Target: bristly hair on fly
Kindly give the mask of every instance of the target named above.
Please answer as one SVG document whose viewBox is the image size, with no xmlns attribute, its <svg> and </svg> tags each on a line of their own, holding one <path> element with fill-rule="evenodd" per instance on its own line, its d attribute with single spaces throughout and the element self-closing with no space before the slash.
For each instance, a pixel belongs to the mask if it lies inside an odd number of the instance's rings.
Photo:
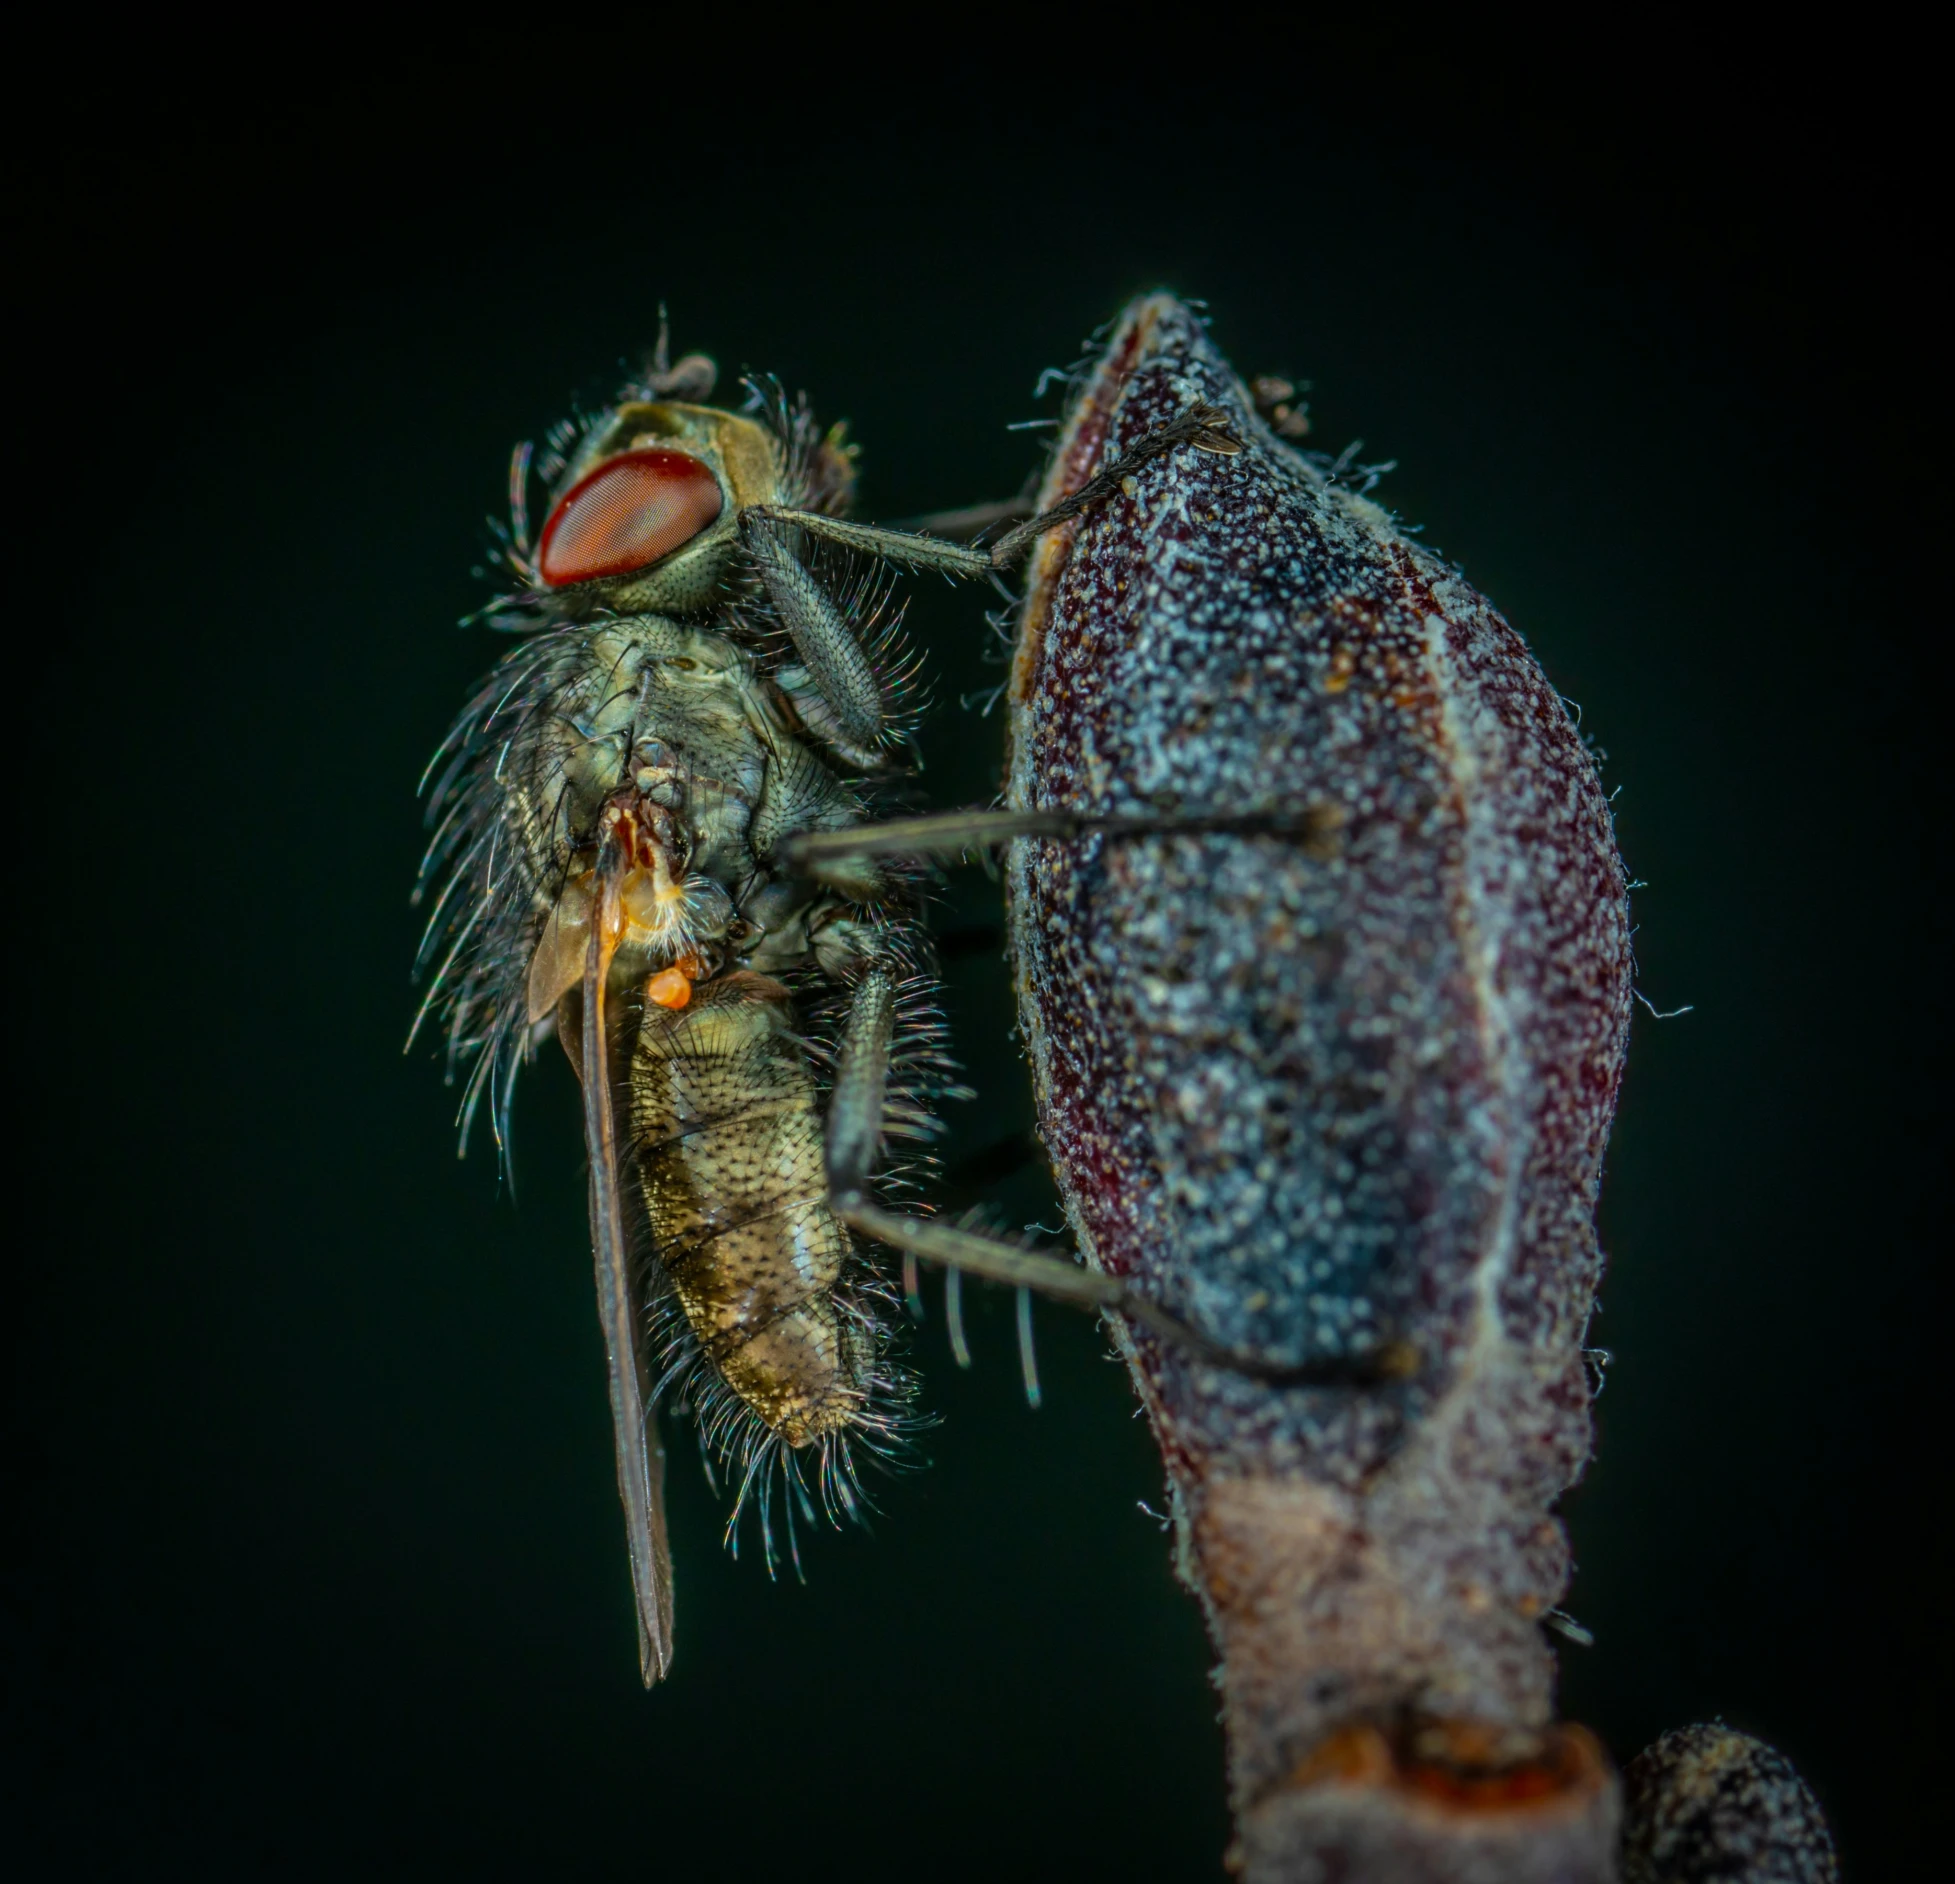
<svg viewBox="0 0 1955 1884">
<path fill-rule="evenodd" d="M 886 1473 L 912 1469 L 914 1438 L 938 1420 L 915 1409 L 919 1377 L 901 1358 L 897 1345 L 908 1339 L 898 1291 L 857 1251 L 835 1299 L 864 1343 L 872 1345 L 876 1358 L 868 1392 L 849 1426 L 825 1434 L 802 1452 L 790 1447 L 746 1405 L 709 1361 L 669 1285 L 655 1288 L 647 1305 L 648 1331 L 662 1365 L 648 1405 L 668 1404 L 694 1421 L 708 1483 L 717 1493 L 722 1477 L 735 1494 L 723 1534 L 730 1553 L 738 1557 L 744 1518 L 751 1514 L 757 1525 L 763 1561 L 771 1578 L 781 1567 L 775 1525 L 777 1501 L 788 1557 L 798 1578 L 802 1572 L 795 1522 L 863 1523 L 876 1506 L 860 1475 L 865 1456 Z"/>
</svg>

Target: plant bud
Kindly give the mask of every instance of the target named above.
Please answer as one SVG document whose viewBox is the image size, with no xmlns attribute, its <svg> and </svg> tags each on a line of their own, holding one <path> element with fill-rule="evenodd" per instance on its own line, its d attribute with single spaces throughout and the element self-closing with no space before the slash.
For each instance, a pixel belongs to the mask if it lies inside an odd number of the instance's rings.
<svg viewBox="0 0 1955 1884">
<path fill-rule="evenodd" d="M 1591 755 L 1524 642 L 1454 569 L 1412 541 L 1334 465 L 1282 442 L 1188 307 L 1160 296 L 1130 306 L 1076 393 L 1040 503 L 1047 508 L 1196 401 L 1223 408 L 1247 449 L 1172 451 L 1038 546 L 1012 678 L 1010 804 L 1171 818 L 1304 809 L 1312 832 L 1174 833 L 1015 845 L 1009 883 L 1021 1018 L 1035 1073 L 1041 1130 L 1087 1262 L 1136 1283 L 1199 1330 L 1274 1367 L 1345 1366 L 1343 1384 L 1282 1386 L 1131 1328 L 1120 1337 L 1168 1467 L 1183 1575 L 1201 1599 L 1220 1656 L 1240 1868 L 1253 1878 L 1611 1878 L 1619 1791 L 1596 1742 L 1552 1722 L 1553 1659 L 1542 1630 L 1571 1570 L 1555 1505 L 1590 1455 L 1590 1383 L 1582 1345 L 1601 1270 L 1593 1212 L 1622 1067 L 1632 987 L 1625 881 Z"/>
</svg>

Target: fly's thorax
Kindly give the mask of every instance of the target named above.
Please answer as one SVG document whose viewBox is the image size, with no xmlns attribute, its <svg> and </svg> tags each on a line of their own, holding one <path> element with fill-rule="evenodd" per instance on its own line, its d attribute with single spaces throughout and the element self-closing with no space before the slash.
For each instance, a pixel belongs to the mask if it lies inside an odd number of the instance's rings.
<svg viewBox="0 0 1955 1884">
<path fill-rule="evenodd" d="M 831 984 L 848 983 L 886 949 L 891 934 L 887 923 L 864 913 L 858 901 L 803 881 L 777 880 L 765 885 L 744 904 L 742 913 L 761 933 L 742 953 L 747 966 L 766 974 L 778 973 L 814 964 Z"/>
<path fill-rule="evenodd" d="M 864 804 L 807 745 L 786 736 L 775 737 L 770 754 L 764 795 L 755 808 L 751 830 L 753 853 L 762 863 L 771 863 L 775 847 L 783 838 L 799 833 L 844 829 L 864 821 Z M 887 894 L 887 879 L 877 864 L 869 859 L 841 859 L 822 872 L 822 881 L 853 900 L 872 903 Z"/>
<path fill-rule="evenodd" d="M 573 613 L 598 608 L 704 613 L 722 602 L 738 556 L 738 514 L 746 506 L 784 501 L 786 458 L 775 434 L 752 417 L 678 402 L 630 403 L 615 408 L 593 426 L 555 484 L 537 558 L 543 583 Z M 641 566 L 618 568 L 637 552 L 647 556 Z"/>
<path fill-rule="evenodd" d="M 681 965 L 697 980 L 741 961 L 774 973 L 817 960 L 832 976 L 853 957 L 819 938 L 844 905 L 875 903 L 888 889 L 875 863 L 845 860 L 818 882 L 775 875 L 773 849 L 786 834 L 851 826 L 863 817 L 862 803 L 801 741 L 751 656 L 726 637 L 668 618 L 643 614 L 570 630 L 511 766 L 508 817 L 533 890 L 528 1003 L 532 1022 L 547 1012 L 580 976 L 602 831 L 621 816 L 650 840 L 642 874 L 623 884 L 624 933 L 608 979 L 612 996 L 624 996 L 652 973 Z M 674 984 L 666 993 L 683 1003 L 687 992 Z"/>
<path fill-rule="evenodd" d="M 872 1343 L 840 1295 L 850 1242 L 829 1206 L 818 1089 L 805 1051 L 795 1033 L 787 989 L 766 977 L 738 970 L 701 983 L 683 1010 L 645 1006 L 630 1075 L 630 1132 L 654 1251 L 701 1348 L 731 1389 L 764 1424 L 794 1446 L 849 1424 L 868 1398 L 874 1358 Z"/>
<path fill-rule="evenodd" d="M 747 655 L 724 637 L 653 615 L 613 620 L 566 637 L 566 650 L 534 714 L 510 800 L 518 835 L 539 883 L 559 882 L 579 854 L 592 848 L 604 806 L 628 788 L 680 818 L 687 838 L 681 865 L 734 884 L 752 873 L 748 832 L 755 806 L 764 796 L 771 744 L 766 691 Z"/>
</svg>

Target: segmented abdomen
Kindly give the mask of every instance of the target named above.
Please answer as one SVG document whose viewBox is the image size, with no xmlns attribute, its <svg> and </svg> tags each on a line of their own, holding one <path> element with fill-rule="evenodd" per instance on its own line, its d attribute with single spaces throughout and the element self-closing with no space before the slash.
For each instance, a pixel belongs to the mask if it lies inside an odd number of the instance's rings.
<svg viewBox="0 0 1955 1884">
<path fill-rule="evenodd" d="M 741 1400 L 791 1446 L 803 1446 L 849 1423 L 867 1402 L 874 1356 L 870 1341 L 839 1296 L 849 1237 L 829 1207 L 821 1119 L 812 1071 L 792 1028 L 787 990 L 765 977 L 742 970 L 698 984 L 689 1006 L 673 1012 L 649 1005 L 634 1052 L 631 1079 L 631 1132 L 656 1255 L 703 1350 Z"/>
</svg>

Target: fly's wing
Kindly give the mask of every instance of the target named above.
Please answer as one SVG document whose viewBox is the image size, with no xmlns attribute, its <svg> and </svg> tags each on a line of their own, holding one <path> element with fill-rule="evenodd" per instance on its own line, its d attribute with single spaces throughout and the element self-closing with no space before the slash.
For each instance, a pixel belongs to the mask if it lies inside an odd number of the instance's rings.
<svg viewBox="0 0 1955 1884">
<path fill-rule="evenodd" d="M 620 1492 L 625 1514 L 637 1614 L 642 1677 L 648 1688 L 668 1673 L 673 1649 L 672 1568 L 665 1520 L 663 1448 L 645 1405 L 645 1375 L 640 1348 L 642 1319 L 632 1282 L 620 1205 L 616 1117 L 611 1086 L 604 994 L 617 930 L 609 909 L 601 909 L 590 927 L 583 978 L 580 1071 L 590 1179 L 590 1212 L 597 1295 L 606 1348 Z M 601 902 L 616 902 L 613 885 Z"/>
</svg>

